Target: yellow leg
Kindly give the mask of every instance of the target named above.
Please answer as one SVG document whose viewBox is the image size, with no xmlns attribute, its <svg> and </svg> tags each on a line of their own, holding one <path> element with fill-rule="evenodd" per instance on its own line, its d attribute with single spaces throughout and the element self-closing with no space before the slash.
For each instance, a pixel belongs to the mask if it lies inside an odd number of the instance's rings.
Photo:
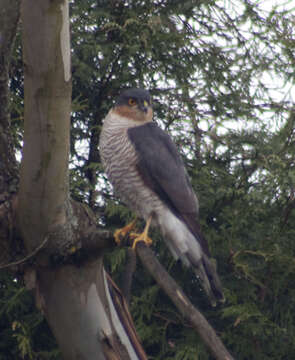
<svg viewBox="0 0 295 360">
<path fill-rule="evenodd" d="M 135 218 L 134 220 L 122 228 L 116 230 L 114 233 L 115 242 L 119 245 L 121 241 L 121 238 L 124 238 L 129 232 L 135 228 L 136 223 L 137 219 Z"/>
<path fill-rule="evenodd" d="M 152 216 L 150 216 L 147 221 L 143 232 L 141 234 L 133 233 L 130 234 L 130 237 L 134 239 L 132 247 L 133 251 L 134 249 L 135 251 L 136 245 L 139 241 L 143 241 L 148 246 L 152 244 L 152 240 L 148 235 L 149 228 L 152 220 Z"/>
</svg>

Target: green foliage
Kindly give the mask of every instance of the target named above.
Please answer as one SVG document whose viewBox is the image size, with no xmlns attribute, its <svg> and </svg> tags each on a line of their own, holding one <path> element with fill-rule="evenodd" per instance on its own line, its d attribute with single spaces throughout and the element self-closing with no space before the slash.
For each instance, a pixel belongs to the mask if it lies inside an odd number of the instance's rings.
<svg viewBox="0 0 295 360">
<path fill-rule="evenodd" d="M 212 254 L 217 260 L 219 273 L 222 279 L 227 300 L 223 306 L 212 310 L 197 281 L 191 271 L 174 262 L 157 232 L 151 233 L 155 241 L 153 247 L 162 263 L 212 324 L 236 359 L 295 359 L 294 333 L 295 319 L 295 268 L 294 264 L 295 242 L 295 199 L 295 120 L 291 89 L 294 79 L 294 32 L 291 13 L 280 8 L 263 10 L 258 2 L 244 0 L 221 3 L 208 0 L 162 1 L 101 1 L 79 0 L 71 3 L 71 22 L 73 57 L 73 105 L 71 143 L 71 191 L 74 198 L 88 203 L 96 213 L 99 223 L 112 229 L 122 226 L 133 218 L 130 212 L 115 199 L 101 167 L 97 146 L 102 121 L 118 92 L 125 87 L 140 86 L 150 89 L 153 96 L 155 119 L 173 136 L 186 163 L 189 174 L 200 201 L 200 213 L 202 229 L 210 244 Z M 132 289 L 131 310 L 144 346 L 151 359 L 212 359 L 200 339 L 176 311 L 170 301 L 158 288 L 145 270 L 138 263 Z M 0 359 L 30 358 L 47 359 L 58 358 L 53 340 L 40 315 L 35 312 L 31 299 L 20 283 L 6 274 L 1 278 Z M 20 51 L 17 47 L 12 70 L 12 116 L 16 145 L 20 145 L 21 135 L 22 89 L 22 75 L 19 63 Z M 120 249 L 106 255 L 106 266 L 118 282 L 126 264 L 125 250 Z M 90 202 L 95 190 L 96 202 Z"/>
<path fill-rule="evenodd" d="M 36 310 L 32 295 L 25 289 L 22 281 L 8 273 L 2 271 L 0 274 L 0 360 L 13 360 L 18 359 L 33 360 L 37 359 L 44 360 L 53 360 L 60 359 L 60 352 L 56 347 L 56 343 L 50 331 L 46 322 L 41 313 Z"/>
</svg>

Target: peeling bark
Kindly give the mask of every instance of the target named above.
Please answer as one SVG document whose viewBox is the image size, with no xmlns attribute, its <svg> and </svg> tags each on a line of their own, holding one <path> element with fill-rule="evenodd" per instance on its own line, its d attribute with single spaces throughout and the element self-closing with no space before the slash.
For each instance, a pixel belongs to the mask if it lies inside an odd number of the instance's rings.
<svg viewBox="0 0 295 360">
<path fill-rule="evenodd" d="M 129 337 L 137 339 L 135 331 L 130 324 L 127 331 L 121 321 L 113 302 L 109 287 L 109 282 L 104 271 L 101 259 L 88 263 L 79 268 L 71 265 L 64 266 L 58 269 L 39 269 L 37 288 L 39 303 L 55 335 L 65 359 L 93 360 L 102 359 L 146 359 L 146 357 L 138 357 L 136 350 Z"/>
</svg>

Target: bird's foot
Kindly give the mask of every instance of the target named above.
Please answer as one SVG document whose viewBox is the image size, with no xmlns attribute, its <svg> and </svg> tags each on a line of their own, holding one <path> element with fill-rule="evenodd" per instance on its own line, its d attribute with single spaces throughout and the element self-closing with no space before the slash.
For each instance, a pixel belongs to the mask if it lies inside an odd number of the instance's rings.
<svg viewBox="0 0 295 360">
<path fill-rule="evenodd" d="M 118 229 L 114 232 L 114 238 L 117 245 L 121 245 L 120 244 L 129 233 L 131 231 L 135 228 L 136 224 L 136 219 L 134 219 L 134 220 L 122 228 Z"/>
<path fill-rule="evenodd" d="M 147 221 L 143 232 L 140 234 L 132 232 L 130 234 L 130 238 L 133 239 L 132 249 L 135 250 L 136 246 L 139 241 L 143 241 L 147 246 L 150 246 L 152 244 L 152 240 L 148 235 L 149 228 L 152 220 L 152 216 L 150 216 Z"/>
<path fill-rule="evenodd" d="M 146 231 L 144 231 L 144 232 L 140 234 L 136 233 L 130 233 L 130 237 L 133 241 L 132 248 L 134 251 L 138 242 L 142 241 L 148 246 L 150 246 L 152 244 L 152 240 L 148 235 Z"/>
</svg>

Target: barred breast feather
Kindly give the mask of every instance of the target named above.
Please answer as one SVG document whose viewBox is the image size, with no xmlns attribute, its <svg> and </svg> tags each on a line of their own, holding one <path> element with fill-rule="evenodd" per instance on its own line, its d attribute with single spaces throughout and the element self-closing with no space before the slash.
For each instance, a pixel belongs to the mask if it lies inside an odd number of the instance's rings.
<svg viewBox="0 0 295 360">
<path fill-rule="evenodd" d="M 146 187 L 137 170 L 138 158 L 134 147 L 130 141 L 127 133 L 128 129 L 136 125 L 133 121 L 115 114 L 111 110 L 105 119 L 103 128 L 101 133 L 99 146 L 103 165 L 106 173 L 113 186 L 115 194 L 129 207 L 140 216 L 147 219 L 155 209 L 161 207 L 162 205 L 155 193 L 150 189 Z"/>
</svg>

